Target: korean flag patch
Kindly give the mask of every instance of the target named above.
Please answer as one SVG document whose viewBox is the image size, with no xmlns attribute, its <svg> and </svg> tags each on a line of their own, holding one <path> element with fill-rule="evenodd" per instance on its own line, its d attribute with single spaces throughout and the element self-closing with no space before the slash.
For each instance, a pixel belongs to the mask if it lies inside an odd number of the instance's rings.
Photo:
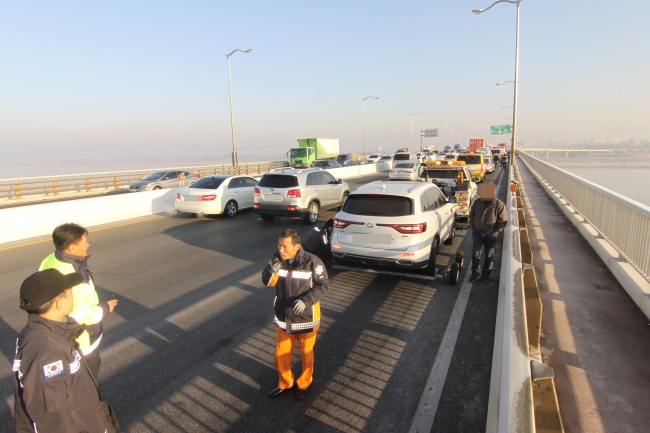
<svg viewBox="0 0 650 433">
<path fill-rule="evenodd" d="M 315 272 L 317 276 L 321 276 L 323 273 L 323 267 L 320 265 L 319 265 L 315 268 Z"/>
<path fill-rule="evenodd" d="M 59 360 L 43 366 L 44 378 L 46 380 L 50 379 L 64 373 L 63 363 L 62 360 Z"/>
</svg>

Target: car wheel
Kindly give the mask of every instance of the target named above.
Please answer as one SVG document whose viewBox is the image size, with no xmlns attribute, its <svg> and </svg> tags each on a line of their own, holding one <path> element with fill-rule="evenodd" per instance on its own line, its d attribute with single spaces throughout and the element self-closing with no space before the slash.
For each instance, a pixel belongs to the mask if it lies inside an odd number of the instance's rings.
<svg viewBox="0 0 650 433">
<path fill-rule="evenodd" d="M 455 238 L 455 221 L 454 223 L 449 236 L 444 242 L 445 245 L 451 245 L 453 242 Z"/>
<path fill-rule="evenodd" d="M 343 207 L 346 201 L 349 196 L 349 193 L 347 192 L 345 192 L 342 197 L 341 203 L 340 204 L 339 209 L 340 211 Z"/>
<path fill-rule="evenodd" d="M 306 225 L 311 225 L 315 224 L 318 219 L 319 213 L 319 207 L 318 203 L 311 201 L 308 207 L 308 214 L 304 217 L 304 221 Z"/>
<path fill-rule="evenodd" d="M 236 202 L 233 200 L 231 200 L 227 202 L 227 203 L 224 210 L 224 216 L 225 216 L 229 218 L 235 216 L 238 210 L 238 206 Z"/>
<path fill-rule="evenodd" d="M 152 190 L 160 190 L 162 189 L 161 186 L 157 185 L 153 187 Z"/>
<path fill-rule="evenodd" d="M 454 262 L 451 266 L 449 272 L 449 282 L 451 285 L 455 285 L 458 280 L 459 275 L 460 271 L 460 267 L 458 263 Z"/>
<path fill-rule="evenodd" d="M 436 272 L 436 262 L 438 250 L 439 243 L 438 239 L 434 239 L 433 243 L 431 247 L 429 261 L 427 266 L 425 269 L 426 274 L 431 276 L 435 276 Z"/>
<path fill-rule="evenodd" d="M 275 216 L 273 215 L 271 215 L 263 213 L 260 215 L 262 219 L 262 220 L 267 221 L 269 222 L 274 220 Z"/>
</svg>

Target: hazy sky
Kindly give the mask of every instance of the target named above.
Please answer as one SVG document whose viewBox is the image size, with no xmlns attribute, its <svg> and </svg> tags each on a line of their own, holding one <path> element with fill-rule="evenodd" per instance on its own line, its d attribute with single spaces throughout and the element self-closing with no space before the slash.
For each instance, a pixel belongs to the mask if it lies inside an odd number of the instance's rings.
<svg viewBox="0 0 650 433">
<path fill-rule="evenodd" d="M 514 79 L 516 5 L 503 3 L 478 16 L 470 10 L 489 6 L 493 0 L 361 1 L 194 1 L 190 0 L 32 1 L 0 1 L 0 144 L 3 156 L 20 160 L 56 158 L 61 155 L 87 157 L 222 156 L 232 151 L 226 54 L 236 48 L 254 48 L 251 54 L 236 53 L 230 58 L 237 148 L 239 155 L 283 154 L 302 137 L 339 137 L 342 151 L 363 151 L 363 97 L 380 96 L 366 101 L 367 151 L 391 151 L 409 145 L 413 120 L 413 147 L 419 147 L 419 129 L 440 126 L 440 137 L 423 143 L 443 145 L 478 136 L 494 142 L 509 141 L 508 136 L 490 136 L 490 125 L 511 123 L 513 94 L 513 85 L 496 83 Z M 520 63 L 518 117 L 518 141 L 529 147 L 554 143 L 638 139 L 650 141 L 650 0 L 523 0 L 520 9 Z"/>
</svg>

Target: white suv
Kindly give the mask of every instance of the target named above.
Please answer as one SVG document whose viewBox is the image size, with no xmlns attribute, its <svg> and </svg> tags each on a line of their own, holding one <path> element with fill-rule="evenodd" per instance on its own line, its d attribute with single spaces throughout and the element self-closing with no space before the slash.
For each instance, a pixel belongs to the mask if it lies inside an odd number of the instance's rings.
<svg viewBox="0 0 650 433">
<path fill-rule="evenodd" d="M 342 209 L 335 217 L 332 238 L 332 254 L 338 260 L 355 262 L 371 265 L 385 265 L 401 268 L 419 269 L 424 268 L 432 276 L 435 272 L 435 260 L 441 242 L 452 243 L 455 235 L 455 204 L 449 202 L 439 188 L 432 183 L 416 182 L 398 182 L 378 181 L 361 186 L 348 197 Z"/>
<path fill-rule="evenodd" d="M 341 179 L 337 179 L 328 172 L 317 168 L 309 168 L 307 169 L 290 169 L 264 174 L 254 189 L 254 201 L 253 210 L 258 213 L 264 221 L 272 221 L 276 216 L 299 217 L 303 218 L 306 224 L 314 224 L 318 219 L 320 209 L 328 209 L 338 206 L 342 206 L 349 194 L 349 185 Z"/>
</svg>

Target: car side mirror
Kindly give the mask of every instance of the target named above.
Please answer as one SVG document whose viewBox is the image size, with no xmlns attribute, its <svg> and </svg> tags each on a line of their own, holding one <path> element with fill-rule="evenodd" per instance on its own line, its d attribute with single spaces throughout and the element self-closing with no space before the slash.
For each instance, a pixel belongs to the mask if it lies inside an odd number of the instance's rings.
<svg viewBox="0 0 650 433">
<path fill-rule="evenodd" d="M 342 184 L 342 178 L 341 180 L 340 178 L 336 180 L 336 184 Z"/>
<path fill-rule="evenodd" d="M 480 178 L 478 177 L 473 177 L 472 180 L 473 182 L 478 183 L 480 182 Z"/>
</svg>

